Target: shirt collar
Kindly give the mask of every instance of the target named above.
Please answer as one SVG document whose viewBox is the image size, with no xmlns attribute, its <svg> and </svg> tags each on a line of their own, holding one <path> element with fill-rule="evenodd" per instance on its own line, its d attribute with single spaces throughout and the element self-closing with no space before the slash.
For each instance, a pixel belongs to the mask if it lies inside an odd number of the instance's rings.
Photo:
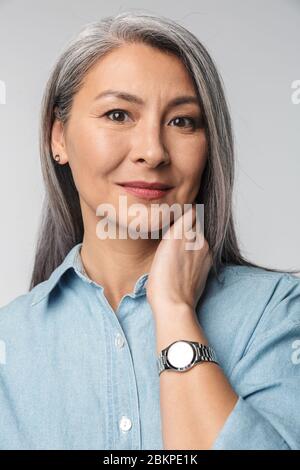
<svg viewBox="0 0 300 470">
<path fill-rule="evenodd" d="M 48 295 L 54 288 L 59 281 L 61 277 L 69 268 L 78 269 L 77 264 L 78 262 L 77 255 L 82 244 L 83 243 L 79 243 L 72 248 L 68 253 L 62 263 L 53 271 L 48 280 L 44 281 L 36 286 L 36 292 L 33 293 L 33 300 L 31 304 L 32 306 L 38 303 Z"/>
<path fill-rule="evenodd" d="M 39 284 L 36 288 L 36 292 L 33 293 L 33 300 L 31 304 L 32 306 L 38 303 L 46 297 L 54 288 L 59 281 L 62 276 L 68 269 L 73 268 L 77 275 L 82 278 L 86 281 L 93 283 L 99 287 L 103 290 L 103 286 L 100 285 L 91 280 L 87 275 L 85 271 L 81 260 L 80 251 L 83 242 L 77 244 L 69 251 L 64 260 L 52 273 L 49 278 L 49 279 Z M 149 273 L 146 273 L 139 277 L 134 286 L 133 295 L 136 296 L 142 295 L 146 293 L 146 284 L 148 277 Z"/>
</svg>

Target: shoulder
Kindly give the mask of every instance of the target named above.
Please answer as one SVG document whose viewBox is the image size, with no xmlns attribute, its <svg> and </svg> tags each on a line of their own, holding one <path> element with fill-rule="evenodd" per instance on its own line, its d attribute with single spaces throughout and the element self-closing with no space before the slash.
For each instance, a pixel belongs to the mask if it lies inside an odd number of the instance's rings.
<svg viewBox="0 0 300 470">
<path fill-rule="evenodd" d="M 245 310 L 258 309 L 262 309 L 263 311 L 275 309 L 279 304 L 290 304 L 295 302 L 297 307 L 300 300 L 300 278 L 292 274 L 284 272 L 268 271 L 262 268 L 249 266 L 229 265 L 221 268 L 218 279 L 210 274 L 204 296 L 209 301 L 221 301 L 232 306 L 243 304 Z M 285 317 L 289 316 L 289 320 L 300 321 L 299 307 L 293 310 L 289 309 L 284 313 Z"/>
<path fill-rule="evenodd" d="M 15 326 L 20 327 L 20 322 L 31 317 L 32 313 L 34 310 L 32 305 L 34 300 L 38 295 L 43 293 L 44 289 L 47 287 L 49 280 L 42 282 L 29 291 L 16 297 L 6 304 L 0 307 L 0 330 L 4 331 L 3 330 L 5 324 L 9 324 Z"/>
<path fill-rule="evenodd" d="M 247 301 L 249 306 L 261 307 L 265 314 L 268 312 L 273 312 L 269 320 L 277 322 L 281 319 L 291 321 L 300 322 L 300 278 L 290 273 L 270 271 L 258 267 L 236 266 L 231 265 L 225 268 L 223 277 L 224 281 L 224 288 L 226 285 L 229 293 L 235 293 L 235 302 L 239 299 L 243 302 Z"/>
<path fill-rule="evenodd" d="M 216 344 L 220 343 L 227 356 L 235 355 L 239 358 L 255 341 L 268 337 L 275 338 L 284 334 L 288 336 L 295 331 L 300 335 L 300 277 L 284 272 L 268 271 L 262 268 L 247 266 L 229 265 L 221 268 L 218 279 L 213 275 L 209 275 L 204 292 L 197 306 L 197 315 L 209 338 Z"/>
<path fill-rule="evenodd" d="M 35 319 L 37 318 L 37 312 L 43 312 L 44 309 L 48 307 L 48 301 L 42 302 L 40 301 L 47 299 L 49 294 L 56 290 L 57 285 L 66 287 L 73 275 L 69 276 L 66 274 L 77 269 L 78 255 L 81 243 L 78 244 L 73 246 L 67 254 L 61 264 L 56 267 L 48 279 L 38 284 L 28 292 L 19 296 L 0 308 L 0 324 L 3 328 L 4 322 L 8 322 L 11 324 L 18 322 L 22 319 L 24 320 Z M 39 303 L 39 309 L 32 308 Z"/>
<path fill-rule="evenodd" d="M 220 277 L 225 283 L 232 282 L 249 282 L 251 283 L 257 281 L 262 282 L 265 288 L 273 283 L 277 283 L 278 281 L 282 279 L 285 281 L 294 283 L 300 285 L 300 277 L 297 276 L 284 271 L 269 271 L 261 267 L 251 266 L 243 266 L 230 264 L 223 266 L 220 270 Z"/>
</svg>

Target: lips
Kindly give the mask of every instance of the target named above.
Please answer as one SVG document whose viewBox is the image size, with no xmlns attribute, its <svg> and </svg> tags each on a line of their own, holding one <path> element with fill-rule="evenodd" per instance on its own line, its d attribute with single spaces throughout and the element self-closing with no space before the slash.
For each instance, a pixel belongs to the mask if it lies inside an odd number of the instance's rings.
<svg viewBox="0 0 300 470">
<path fill-rule="evenodd" d="M 164 183 L 158 182 L 154 182 L 136 181 L 130 181 L 126 182 L 116 183 L 122 186 L 138 188 L 154 189 L 161 190 L 171 189 L 172 187 L 173 186 Z"/>
<path fill-rule="evenodd" d="M 141 181 L 130 181 L 132 182 L 118 183 L 117 184 L 123 187 L 125 191 L 130 193 L 140 198 L 147 199 L 158 199 L 164 197 L 172 187 L 166 184 L 157 182 L 148 183 Z"/>
</svg>

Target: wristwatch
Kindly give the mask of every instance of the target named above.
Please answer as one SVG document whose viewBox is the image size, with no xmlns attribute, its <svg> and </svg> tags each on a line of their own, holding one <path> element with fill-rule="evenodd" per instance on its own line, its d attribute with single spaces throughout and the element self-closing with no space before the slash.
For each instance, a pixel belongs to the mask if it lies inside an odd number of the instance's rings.
<svg viewBox="0 0 300 470">
<path fill-rule="evenodd" d="M 190 369 L 195 365 L 202 362 L 213 362 L 218 364 L 215 351 L 212 347 L 197 342 L 186 340 L 177 340 L 161 351 L 157 359 L 158 371 L 160 376 L 162 371 L 171 369 L 172 370 L 183 372 Z"/>
</svg>

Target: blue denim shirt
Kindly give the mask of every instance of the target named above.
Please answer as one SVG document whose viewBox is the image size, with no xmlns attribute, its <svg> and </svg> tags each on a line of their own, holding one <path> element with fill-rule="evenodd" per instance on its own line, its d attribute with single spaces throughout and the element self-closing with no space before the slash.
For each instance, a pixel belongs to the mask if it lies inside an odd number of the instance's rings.
<svg viewBox="0 0 300 470">
<path fill-rule="evenodd" d="M 39 284 L 29 292 L 16 298 L 0 309 L 0 449 L 163 449 L 160 408 L 159 377 L 157 369 L 156 338 L 152 311 L 146 297 L 147 272 L 137 280 L 133 292 L 124 295 L 115 314 L 105 297 L 103 287 L 92 281 L 84 273 L 78 244 L 71 249 L 61 265 L 56 268 L 48 280 Z M 230 265 L 221 269 L 219 281 L 210 273 L 204 292 L 196 308 L 198 318 L 223 370 L 239 398 L 215 440 L 212 449 L 300 449 L 300 279 L 287 273 L 271 273 L 259 268 Z"/>
</svg>

